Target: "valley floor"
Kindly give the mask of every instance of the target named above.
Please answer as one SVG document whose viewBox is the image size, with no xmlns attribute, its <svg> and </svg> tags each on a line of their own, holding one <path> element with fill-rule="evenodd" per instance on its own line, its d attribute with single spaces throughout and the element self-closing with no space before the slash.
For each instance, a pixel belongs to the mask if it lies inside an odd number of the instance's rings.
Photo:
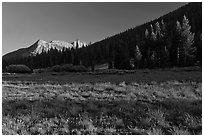
<svg viewBox="0 0 204 137">
<path fill-rule="evenodd" d="M 2 76 L 3 81 L 15 81 L 26 82 L 45 83 L 63 84 L 70 83 L 92 83 L 103 82 L 120 83 L 124 81 L 127 83 L 137 82 L 138 83 L 148 83 L 153 81 L 158 82 L 173 81 L 171 80 L 182 81 L 186 81 L 186 80 L 202 82 L 202 68 L 198 67 L 187 67 L 185 68 L 181 68 L 159 69 L 149 69 L 127 70 L 128 71 L 120 70 L 107 70 L 92 72 L 75 73 L 63 72 L 57 72 L 59 73 L 52 72 L 44 73 L 22 74 L 3 74 L 3 78 Z"/>
<path fill-rule="evenodd" d="M 3 134 L 92 134 L 140 134 L 149 135 L 154 134 L 158 135 L 165 134 L 202 134 L 202 73 L 201 69 L 192 69 L 187 68 L 179 70 L 138 70 L 135 72 L 119 72 L 112 74 L 104 72 L 89 73 L 56 73 L 15 75 L 3 74 L 2 93 L 2 129 Z"/>
</svg>

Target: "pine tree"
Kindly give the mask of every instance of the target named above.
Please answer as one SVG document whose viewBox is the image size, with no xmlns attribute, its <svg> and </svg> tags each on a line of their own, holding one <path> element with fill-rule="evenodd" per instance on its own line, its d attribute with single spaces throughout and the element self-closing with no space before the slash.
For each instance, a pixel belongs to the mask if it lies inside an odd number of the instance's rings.
<svg viewBox="0 0 204 137">
<path fill-rule="evenodd" d="M 176 24 L 176 31 L 175 38 L 176 50 L 176 54 L 177 64 L 180 65 L 180 50 L 182 45 L 181 40 L 181 25 L 179 21 L 177 21 Z"/>
<path fill-rule="evenodd" d="M 152 50 L 151 57 L 150 56 L 151 60 L 152 66 L 155 66 L 158 62 L 158 58 L 157 60 L 158 57 L 157 52 L 153 51 Z"/>
<path fill-rule="evenodd" d="M 161 33 L 162 37 L 166 38 L 167 36 L 167 31 L 166 26 L 162 18 L 161 23 Z"/>
<path fill-rule="evenodd" d="M 159 22 L 157 21 L 155 24 L 155 35 L 161 37 L 161 30 Z"/>
<path fill-rule="evenodd" d="M 149 32 L 147 28 L 145 31 L 145 38 L 148 39 L 149 39 Z"/>
<path fill-rule="evenodd" d="M 112 69 L 114 69 L 114 49 L 113 45 L 109 45 L 109 50 L 108 48 L 109 54 L 109 60 L 108 58 L 109 63 L 109 67 L 107 68 Z"/>
<path fill-rule="evenodd" d="M 182 27 L 179 21 L 176 22 L 176 34 L 174 39 L 174 43 L 176 43 L 177 47 L 176 46 L 177 52 L 176 50 L 177 56 L 177 64 L 183 66 L 188 65 L 187 62 L 187 60 L 191 60 L 195 58 L 195 56 L 196 46 L 195 48 L 193 44 L 194 42 L 194 33 L 193 33 L 190 31 L 191 27 L 188 20 L 184 14 L 184 16 L 182 22 Z"/>
<path fill-rule="evenodd" d="M 156 41 L 157 43 L 157 37 L 154 31 L 154 29 L 151 23 L 150 27 L 151 27 L 150 42 L 150 44 L 151 42 L 150 47 L 148 51 L 148 58 L 149 62 L 148 60 L 149 64 L 148 62 L 150 68 L 153 67 L 153 61 L 155 61 L 156 57 L 155 55 L 153 60 L 152 58 L 153 54 L 155 51 L 157 47 L 156 48 L 157 44 Z"/>
<path fill-rule="evenodd" d="M 159 22 L 156 22 L 155 25 L 155 29 L 156 39 L 157 37 L 156 41 L 156 45 L 157 59 L 157 63 L 159 66 L 160 67 L 165 67 L 165 66 L 168 62 L 169 58 L 167 46 L 167 38 L 168 40 L 167 32 L 165 24 L 163 20 L 162 19 L 160 25 Z"/>
<path fill-rule="evenodd" d="M 181 34 L 182 42 L 182 46 L 184 57 L 183 56 L 184 65 L 188 64 L 187 63 L 187 58 L 195 58 L 195 55 L 194 54 L 196 50 L 196 48 L 197 47 L 193 46 L 194 40 L 194 33 L 193 33 L 190 31 L 191 27 L 189 23 L 189 20 L 187 19 L 185 15 L 184 15 L 182 23 L 182 30 Z"/>
<path fill-rule="evenodd" d="M 134 58 L 135 62 L 134 65 L 135 63 L 135 68 L 139 68 L 140 67 L 139 64 L 140 66 L 140 61 L 142 57 L 140 50 L 138 46 L 139 45 L 136 45 L 135 54 L 135 60 Z"/>
<path fill-rule="evenodd" d="M 150 40 L 154 42 L 155 40 L 156 42 L 156 33 L 155 35 L 154 30 L 152 24 L 150 25 L 151 29 Z"/>
<path fill-rule="evenodd" d="M 160 67 L 161 65 L 162 51 L 164 45 L 163 44 L 163 38 L 161 34 L 161 30 L 159 22 L 156 22 L 155 25 L 155 33 L 156 37 L 155 44 L 156 42 L 155 47 L 155 49 L 154 49 L 156 53 L 152 52 L 154 53 L 154 61 L 155 63 L 153 64 L 158 64 L 156 65 Z"/>
<path fill-rule="evenodd" d="M 150 66 L 149 65 L 149 59 L 150 61 L 149 56 L 150 50 L 150 46 L 149 46 L 151 42 L 150 41 L 150 35 L 148 29 L 146 29 L 144 33 L 145 36 L 143 41 L 141 41 L 141 46 L 142 44 L 141 48 L 142 60 L 141 58 L 142 67 Z"/>
<path fill-rule="evenodd" d="M 147 62 L 147 65 L 150 69 L 152 66 L 152 62 L 151 57 L 153 52 L 151 51 L 155 50 L 156 40 L 156 38 L 157 40 L 156 35 L 153 28 L 152 23 L 150 26 L 150 34 L 149 32 L 146 28 L 145 33 L 145 42 L 142 52 L 142 62 L 145 62 L 145 58 Z"/>
</svg>

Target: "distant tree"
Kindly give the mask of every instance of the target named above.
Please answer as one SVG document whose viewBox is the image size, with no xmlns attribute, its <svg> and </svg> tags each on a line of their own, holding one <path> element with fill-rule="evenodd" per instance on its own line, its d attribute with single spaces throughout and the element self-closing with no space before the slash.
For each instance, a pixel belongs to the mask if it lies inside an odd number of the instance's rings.
<svg viewBox="0 0 204 137">
<path fill-rule="evenodd" d="M 96 58 L 96 54 L 95 50 L 96 52 L 96 47 L 92 47 L 94 46 L 90 47 L 89 51 L 89 60 L 91 68 L 91 71 L 95 71 L 95 65 L 96 61 L 95 63 Z M 91 46 L 92 43 L 90 41 L 89 46 Z"/>
<path fill-rule="evenodd" d="M 135 64 L 134 62 L 135 68 L 139 68 L 140 67 L 140 63 L 142 56 L 142 55 L 138 46 L 139 45 L 136 45 L 135 52 L 135 59 L 134 60 Z"/>
<path fill-rule="evenodd" d="M 163 37 L 167 36 L 167 31 L 166 26 L 162 18 L 161 23 L 161 34 Z"/>
<path fill-rule="evenodd" d="M 147 28 L 145 31 L 145 39 L 149 39 L 149 32 Z"/>
<path fill-rule="evenodd" d="M 194 59 L 195 57 L 196 47 L 193 45 L 194 41 L 194 36 L 195 34 L 190 31 L 191 27 L 189 23 L 189 21 L 186 17 L 185 15 L 184 15 L 182 23 L 181 37 L 182 39 L 181 38 L 182 42 L 182 49 L 184 53 L 183 52 L 183 57 L 184 65 L 187 65 L 187 59 Z"/>
<path fill-rule="evenodd" d="M 161 67 L 165 67 L 165 65 L 168 60 L 168 56 L 167 41 L 167 32 L 166 27 L 163 20 L 161 22 L 161 27 L 158 21 L 157 23 L 156 21 L 155 26 L 155 33 L 156 37 L 155 44 L 156 42 L 155 46 L 156 44 L 155 49 L 156 53 L 155 56 L 156 62 L 154 63 L 158 65 L 157 66 Z"/>
<path fill-rule="evenodd" d="M 178 20 L 176 23 L 176 29 L 174 37 L 174 41 L 173 42 L 175 43 L 173 43 L 175 46 L 171 48 L 175 49 L 173 52 L 175 51 L 176 55 L 177 65 L 180 65 L 180 61 L 181 59 L 180 58 L 182 42 L 181 39 L 181 28 L 182 30 L 180 22 Z"/>
<path fill-rule="evenodd" d="M 145 39 L 144 44 L 142 50 L 142 61 L 144 65 L 146 60 L 147 63 L 147 67 L 151 68 L 153 64 L 152 65 L 152 60 L 151 56 L 152 56 L 154 49 L 155 51 L 156 39 L 156 35 L 154 31 L 154 29 L 152 25 L 151 23 L 150 28 L 150 33 L 147 28 L 145 31 L 145 37 L 144 41 Z"/>
<path fill-rule="evenodd" d="M 150 40 L 153 42 L 155 42 L 157 37 L 156 36 L 156 35 L 153 28 L 152 24 L 150 25 L 151 29 Z"/>
<path fill-rule="evenodd" d="M 114 46 L 113 45 L 109 45 L 109 51 L 108 49 L 109 53 L 109 67 L 107 68 L 111 69 L 114 69 Z"/>
<path fill-rule="evenodd" d="M 71 60 L 72 58 L 71 63 L 72 64 L 74 64 L 75 58 L 75 50 L 72 46 L 70 53 L 71 55 Z"/>
<path fill-rule="evenodd" d="M 157 21 L 155 24 L 155 34 L 156 36 L 160 36 L 161 38 L 161 30 L 159 22 Z"/>
<path fill-rule="evenodd" d="M 150 60 L 149 56 L 150 52 L 150 46 L 151 48 L 150 44 L 151 46 L 150 38 L 150 34 L 147 28 L 145 31 L 145 33 L 144 42 L 143 40 L 141 45 L 142 45 L 141 51 L 142 57 L 141 61 L 142 63 L 142 67 L 146 67 L 149 66 Z"/>
<path fill-rule="evenodd" d="M 55 53 L 54 49 L 51 48 L 49 54 L 50 52 L 49 58 L 50 66 L 54 66 L 55 64 Z"/>
<path fill-rule="evenodd" d="M 184 15 L 182 23 L 182 27 L 179 21 L 176 22 L 176 34 L 174 36 L 174 40 L 173 42 L 176 46 L 176 50 L 177 56 L 176 54 L 177 60 L 177 64 L 180 66 L 184 66 L 188 65 L 187 62 L 187 61 L 194 60 L 195 58 L 196 47 L 193 45 L 194 41 L 194 33 L 193 33 L 190 31 L 191 27 L 188 20 L 185 15 Z"/>
<path fill-rule="evenodd" d="M 157 57 L 156 55 L 158 54 L 153 55 L 153 52 L 154 54 L 157 48 L 156 45 L 157 47 L 157 42 L 156 44 L 157 40 L 157 37 L 154 31 L 154 29 L 151 23 L 150 27 L 151 29 L 150 38 L 150 42 L 149 46 L 150 46 L 148 50 L 148 60 L 149 64 L 148 62 L 150 68 L 154 67 L 153 66 L 153 60 L 155 63 L 155 61 Z M 154 59 L 151 57 L 154 56 Z"/>
<path fill-rule="evenodd" d="M 156 45 L 155 43 L 155 49 L 153 50 L 155 50 L 153 57 L 154 55 L 154 64 L 160 67 L 161 65 L 162 51 L 163 45 L 164 47 L 163 42 L 163 38 L 161 34 L 161 30 L 159 22 L 157 21 L 155 24 L 155 33 L 156 37 L 155 41 Z"/>
<path fill-rule="evenodd" d="M 168 37 L 168 32 L 166 26 L 166 25 L 163 20 L 162 18 L 161 23 L 161 32 L 162 42 L 161 42 L 163 46 L 162 45 L 161 52 L 161 67 L 167 67 L 165 66 L 169 65 L 169 50 L 167 46 L 168 40 L 169 35 Z"/>
<path fill-rule="evenodd" d="M 157 52 L 153 50 L 151 54 L 151 58 L 150 56 L 151 60 L 151 63 L 152 67 L 156 66 L 158 63 L 158 56 Z"/>
<path fill-rule="evenodd" d="M 114 64 L 116 69 L 130 69 L 130 59 L 128 47 L 127 43 L 124 42 L 124 40 L 120 40 L 119 44 L 116 46 L 115 47 L 115 53 Z"/>
</svg>

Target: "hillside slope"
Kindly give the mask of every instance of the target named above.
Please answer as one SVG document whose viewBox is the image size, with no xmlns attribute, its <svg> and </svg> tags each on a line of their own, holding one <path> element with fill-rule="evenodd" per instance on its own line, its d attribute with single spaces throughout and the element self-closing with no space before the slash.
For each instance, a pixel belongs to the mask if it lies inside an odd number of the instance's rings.
<svg viewBox="0 0 204 137">
<path fill-rule="evenodd" d="M 183 16 L 185 15 L 188 19 L 191 26 L 191 32 L 195 33 L 194 40 L 194 46 L 198 47 L 197 48 L 197 51 L 196 56 L 197 60 L 201 61 L 202 57 L 201 37 L 202 31 L 202 3 L 200 2 L 192 2 L 169 13 L 156 19 L 143 24 L 142 25 L 131 28 L 123 32 L 117 34 L 113 36 L 108 37 L 105 39 L 92 44 L 88 47 L 90 51 L 94 50 L 95 56 L 95 62 L 99 63 L 101 62 L 102 63 L 107 62 L 114 59 L 115 54 L 122 54 L 126 53 L 127 58 L 134 58 L 136 45 L 138 45 L 140 50 L 146 50 L 145 47 L 145 30 L 148 29 L 150 30 L 150 26 L 151 24 L 154 26 L 156 22 L 160 22 L 163 20 L 166 26 L 166 27 L 168 34 L 168 47 L 171 48 L 173 44 L 172 40 L 175 34 L 176 21 L 182 22 Z M 112 49 L 113 51 L 114 49 L 114 53 L 110 53 Z"/>
</svg>

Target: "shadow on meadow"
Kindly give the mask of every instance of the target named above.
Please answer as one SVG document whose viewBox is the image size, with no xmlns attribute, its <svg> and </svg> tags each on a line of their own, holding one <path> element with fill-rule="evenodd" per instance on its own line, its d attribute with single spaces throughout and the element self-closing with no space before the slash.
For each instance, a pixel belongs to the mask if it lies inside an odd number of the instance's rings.
<svg viewBox="0 0 204 137">
<path fill-rule="evenodd" d="M 83 101 L 67 100 L 60 100 L 55 99 L 51 100 L 38 100 L 34 101 L 24 100 L 12 100 L 14 101 L 3 100 L 2 106 L 3 122 L 3 134 L 158 134 L 202 134 L 202 100 L 176 99 L 168 99 L 161 101 L 137 100 L 111 100 L 113 101 L 106 100 L 102 101 L 92 100 Z"/>
</svg>

